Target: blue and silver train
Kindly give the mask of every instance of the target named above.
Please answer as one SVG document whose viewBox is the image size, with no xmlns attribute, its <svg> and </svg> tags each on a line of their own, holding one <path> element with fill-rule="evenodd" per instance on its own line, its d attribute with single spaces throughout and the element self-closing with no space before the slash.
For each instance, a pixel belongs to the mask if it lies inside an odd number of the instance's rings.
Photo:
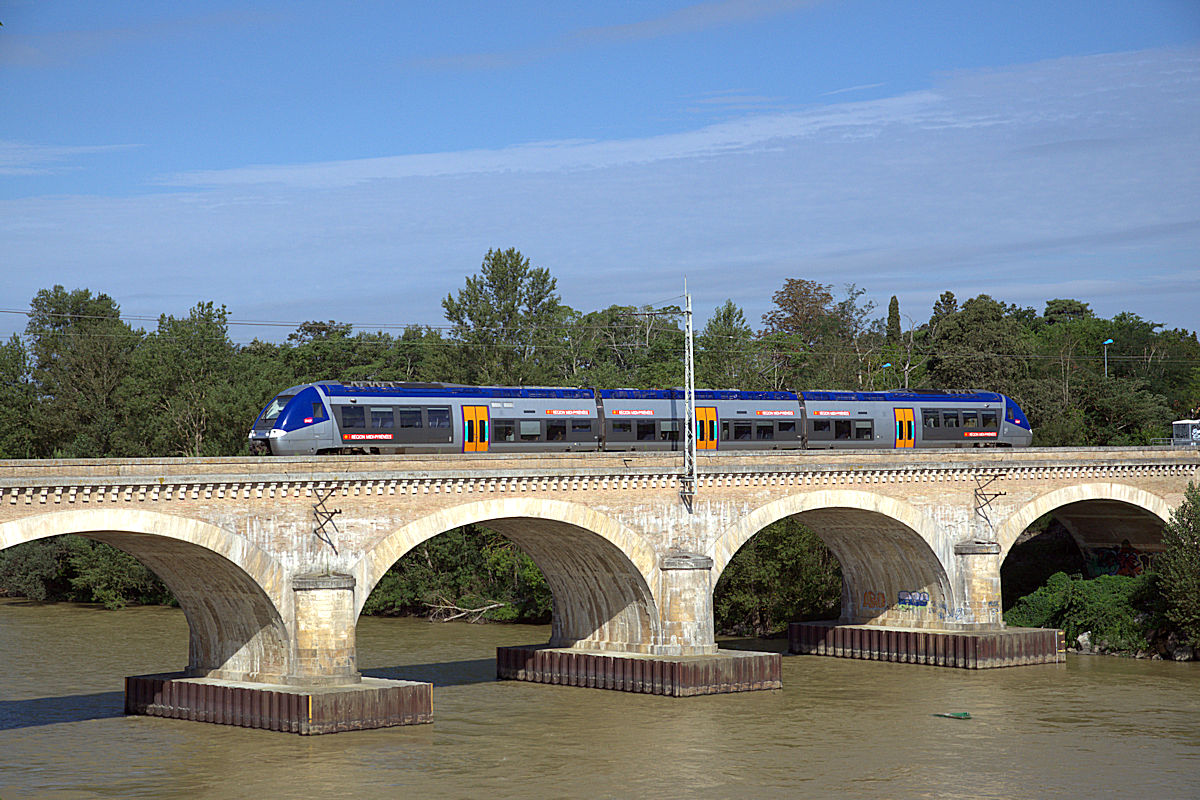
<svg viewBox="0 0 1200 800">
<path fill-rule="evenodd" d="M 322 381 L 290 387 L 272 399 L 260 413 L 249 434 L 252 450 L 273 455 L 589 451 L 632 451 L 679 450 L 684 442 L 685 393 L 681 390 L 610 389 L 535 387 L 482 387 L 433 383 L 341 382 Z M 999 393 L 977 392 L 890 391 L 886 392 L 697 390 L 696 397 L 697 448 L 703 450 L 943 448 L 950 447 L 1027 447 L 1033 433 L 1026 415 L 1012 399 Z"/>
</svg>

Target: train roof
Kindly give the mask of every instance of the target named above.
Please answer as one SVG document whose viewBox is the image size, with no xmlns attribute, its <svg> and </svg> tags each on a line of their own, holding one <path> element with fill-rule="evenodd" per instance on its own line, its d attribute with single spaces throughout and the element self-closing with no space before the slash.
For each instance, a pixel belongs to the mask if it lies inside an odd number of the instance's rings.
<svg viewBox="0 0 1200 800">
<path fill-rule="evenodd" d="M 396 396 L 413 397 L 440 397 L 501 398 L 595 399 L 594 390 L 587 388 L 561 387 L 484 387 L 437 383 L 391 382 L 368 381 L 344 383 L 323 381 L 315 384 L 329 397 L 392 397 Z"/>
<path fill-rule="evenodd" d="M 797 401 L 797 394 L 786 391 L 762 391 L 716 390 L 701 389 L 695 391 L 695 399 L 704 401 L 731 400 L 762 401 L 772 400 L 779 401 Z M 686 392 L 682 389 L 645 389 L 624 388 L 620 389 L 604 389 L 599 392 L 600 397 L 604 399 L 660 400 L 685 400 Z"/>
<path fill-rule="evenodd" d="M 873 392 L 821 391 L 804 391 L 799 394 L 805 401 L 870 401 L 908 403 L 921 401 L 930 402 L 999 402 L 1005 399 L 1003 395 L 993 392 L 954 392 L 930 390 L 897 390 L 893 391 Z"/>
</svg>

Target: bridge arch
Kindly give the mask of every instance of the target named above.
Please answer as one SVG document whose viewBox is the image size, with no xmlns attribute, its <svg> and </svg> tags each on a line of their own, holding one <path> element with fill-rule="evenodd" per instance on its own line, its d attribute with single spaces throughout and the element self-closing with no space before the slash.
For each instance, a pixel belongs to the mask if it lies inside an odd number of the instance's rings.
<svg viewBox="0 0 1200 800">
<path fill-rule="evenodd" d="M 709 554 L 713 559 L 713 586 L 738 550 L 763 528 L 783 518 L 795 516 L 811 528 L 838 558 L 843 573 L 842 623 L 931 626 L 943 621 L 948 612 L 958 607 L 945 566 L 929 543 L 934 540 L 931 521 L 909 504 L 887 496 L 854 490 L 824 490 L 786 496 L 755 509 L 719 536 Z"/>
<path fill-rule="evenodd" d="M 73 534 L 107 543 L 135 557 L 162 579 L 178 600 L 189 624 L 189 652 L 187 673 L 236 680 L 281 680 L 290 670 L 290 638 L 283 617 L 285 577 L 276 560 L 243 538 L 214 525 L 197 520 L 142 510 L 105 508 L 47 513 L 0 524 L 0 549 L 55 536 Z"/>
<path fill-rule="evenodd" d="M 1039 518 L 1069 506 L 1081 507 L 1089 503 L 1115 503 L 1134 510 L 1139 516 L 1153 518 L 1163 525 L 1170 520 L 1171 508 L 1167 501 L 1155 494 L 1126 484 L 1097 482 L 1072 486 L 1049 492 L 1034 499 L 1012 513 L 1001 525 L 997 533 L 997 541 L 1001 548 L 1001 561 L 1007 556 L 1019 536 Z"/>
<path fill-rule="evenodd" d="M 661 639 L 661 626 L 651 582 L 657 568 L 657 552 L 637 534 L 611 518 L 579 504 L 536 498 L 506 498 L 475 502 L 444 509 L 404 525 L 376 545 L 352 570 L 360 591 L 356 599 L 356 612 L 360 613 L 368 595 L 394 563 L 422 542 L 458 527 L 480 523 L 506 536 L 534 560 L 545 576 L 555 599 L 550 645 L 649 652 Z"/>
</svg>

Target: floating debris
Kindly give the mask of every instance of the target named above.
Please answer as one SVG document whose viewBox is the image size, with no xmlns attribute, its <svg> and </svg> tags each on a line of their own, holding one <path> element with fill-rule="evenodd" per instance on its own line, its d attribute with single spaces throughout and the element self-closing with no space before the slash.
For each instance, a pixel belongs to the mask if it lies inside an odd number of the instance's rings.
<svg viewBox="0 0 1200 800">
<path fill-rule="evenodd" d="M 971 714 L 967 712 L 943 712 L 932 714 L 936 717 L 942 717 L 956 719 L 972 719 Z"/>
</svg>

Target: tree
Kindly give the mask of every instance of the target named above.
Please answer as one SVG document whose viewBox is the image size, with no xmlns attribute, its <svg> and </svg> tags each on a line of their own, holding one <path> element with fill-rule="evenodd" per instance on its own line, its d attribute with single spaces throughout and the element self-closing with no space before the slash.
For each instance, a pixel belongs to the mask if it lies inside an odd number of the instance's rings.
<svg viewBox="0 0 1200 800">
<path fill-rule="evenodd" d="M 887 344 L 891 347 L 899 347 L 902 332 L 898 298 L 894 295 L 890 298 L 886 329 L 886 338 Z"/>
<path fill-rule="evenodd" d="M 39 291 L 33 300 L 26 331 L 30 341 L 31 377 L 41 396 L 35 431 L 38 455 L 48 456 L 58 453 L 67 457 L 101 457 L 114 455 L 123 410 L 118 402 L 119 388 L 129 375 L 132 355 L 140 340 L 140 334 L 121 321 L 118 305 L 104 293 L 94 297 L 87 288 L 68 292 L 59 284 L 52 289 Z"/>
<path fill-rule="evenodd" d="M 19 337 L 14 334 L 6 344 L 0 345 L 0 458 L 32 458 L 35 450 L 34 425 L 37 402 L 37 392 L 30 375 L 27 355 L 24 346 Z"/>
<path fill-rule="evenodd" d="M 1200 647 L 1200 489 L 1190 480 L 1182 503 L 1173 512 L 1163 531 L 1164 551 L 1156 558 L 1155 569 L 1159 574 L 1167 605 L 1166 616 L 1178 629 L 1188 644 L 1193 647 Z"/>
<path fill-rule="evenodd" d="M 752 389 L 757 388 L 758 377 L 754 369 L 755 353 L 753 332 L 745 320 L 742 310 L 728 299 L 724 304 L 716 309 L 697 338 L 696 367 L 697 385 L 710 388 L 731 388 Z"/>
<path fill-rule="evenodd" d="M 1028 357 L 1032 349 L 1024 326 L 1007 313 L 1008 308 L 985 294 L 965 301 L 960 311 L 945 311 L 955 305 L 952 294 L 940 313 L 935 307 L 935 318 L 930 321 L 931 333 L 929 344 L 932 351 L 928 364 L 929 376 L 943 389 L 963 391 L 984 388 L 1020 396 L 1028 370 Z"/>
<path fill-rule="evenodd" d="M 482 263 L 480 274 L 466 278 L 466 287 L 442 300 L 446 318 L 452 325 L 451 337 L 467 350 L 463 379 L 473 383 L 526 385 L 546 382 L 556 371 L 551 350 L 561 342 L 560 332 L 567 312 L 555 291 L 556 281 L 545 268 L 536 268 L 516 249 L 489 250 Z"/>
<path fill-rule="evenodd" d="M 1043 317 L 1047 324 L 1053 324 L 1070 321 L 1082 320 L 1094 316 L 1088 304 L 1074 299 L 1054 299 L 1047 301 Z"/>
</svg>

